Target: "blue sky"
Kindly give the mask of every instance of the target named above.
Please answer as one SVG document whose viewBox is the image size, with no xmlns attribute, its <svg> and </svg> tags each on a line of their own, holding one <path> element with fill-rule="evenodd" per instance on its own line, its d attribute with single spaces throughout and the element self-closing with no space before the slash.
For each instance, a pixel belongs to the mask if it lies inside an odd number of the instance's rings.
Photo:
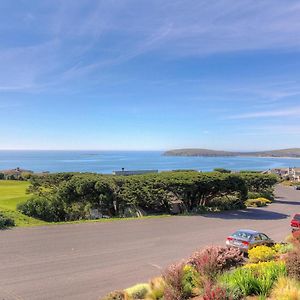
<svg viewBox="0 0 300 300">
<path fill-rule="evenodd" d="M 0 149 L 87 149 L 148 150 L 193 147 L 234 150 L 249 150 L 300 147 L 300 1 L 273 1 L 234 0 L 217 1 L 135 0 L 75 0 L 48 1 L 4 0 L 0 2 L 0 79 Z"/>
</svg>

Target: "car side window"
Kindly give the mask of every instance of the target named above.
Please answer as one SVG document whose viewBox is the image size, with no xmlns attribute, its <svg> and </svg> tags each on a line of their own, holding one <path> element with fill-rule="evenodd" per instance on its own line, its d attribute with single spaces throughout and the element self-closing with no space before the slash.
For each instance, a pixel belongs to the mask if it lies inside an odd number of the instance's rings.
<svg viewBox="0 0 300 300">
<path fill-rule="evenodd" d="M 260 234 L 262 240 L 268 240 L 269 238 L 264 234 Z"/>
<path fill-rule="evenodd" d="M 260 235 L 255 235 L 253 239 L 255 241 L 261 241 L 261 239 Z"/>
</svg>

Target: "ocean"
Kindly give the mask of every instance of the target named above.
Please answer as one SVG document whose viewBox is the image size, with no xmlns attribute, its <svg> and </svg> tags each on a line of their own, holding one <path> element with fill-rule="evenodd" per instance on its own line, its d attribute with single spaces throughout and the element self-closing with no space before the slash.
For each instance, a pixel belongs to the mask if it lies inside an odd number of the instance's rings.
<svg viewBox="0 0 300 300">
<path fill-rule="evenodd" d="M 237 157 L 177 157 L 163 156 L 162 152 L 156 151 L 0 151 L 0 170 L 9 169 L 18 167 L 31 170 L 35 172 L 91 172 L 108 174 L 123 168 L 126 170 L 139 170 L 152 169 L 162 171 L 167 170 L 190 169 L 205 171 L 210 171 L 216 168 L 224 168 L 232 170 L 265 170 L 278 167 L 300 167 L 300 159 L 280 158 Z"/>
</svg>

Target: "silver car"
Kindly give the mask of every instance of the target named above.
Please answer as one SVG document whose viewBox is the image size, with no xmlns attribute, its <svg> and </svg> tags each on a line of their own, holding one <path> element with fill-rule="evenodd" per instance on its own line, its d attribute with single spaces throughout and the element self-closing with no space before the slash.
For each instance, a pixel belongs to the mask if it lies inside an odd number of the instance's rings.
<svg viewBox="0 0 300 300">
<path fill-rule="evenodd" d="M 256 231 L 247 229 L 240 229 L 228 237 L 226 241 L 226 245 L 229 247 L 233 247 L 238 248 L 243 252 L 248 252 L 248 250 L 254 247 L 262 245 L 271 246 L 275 245 L 274 241 L 265 234 L 261 232 Z"/>
</svg>

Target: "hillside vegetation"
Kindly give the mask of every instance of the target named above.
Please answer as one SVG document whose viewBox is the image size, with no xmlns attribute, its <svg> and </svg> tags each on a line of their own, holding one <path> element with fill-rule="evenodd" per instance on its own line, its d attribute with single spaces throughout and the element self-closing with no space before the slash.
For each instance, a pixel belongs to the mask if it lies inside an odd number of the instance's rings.
<svg viewBox="0 0 300 300">
<path fill-rule="evenodd" d="M 267 151 L 249 152 L 240 152 L 222 151 L 218 150 L 202 149 L 195 148 L 193 149 L 178 149 L 166 151 L 163 155 L 168 156 L 193 156 L 222 157 L 227 156 L 232 157 L 236 156 L 257 157 L 283 157 L 300 158 L 300 148 L 295 148 L 276 150 Z"/>
<path fill-rule="evenodd" d="M 255 198 L 271 196 L 273 185 L 277 182 L 277 178 L 272 175 L 249 173 L 234 174 L 217 172 L 209 172 L 205 173 L 181 171 L 182 172 L 165 172 L 157 174 L 126 176 L 119 176 L 92 174 L 81 174 L 69 173 L 53 174 L 41 177 L 32 177 L 30 187 L 33 197 L 17 206 L 19 211 L 26 215 L 50 222 L 56 222 L 71 221 L 95 218 L 95 212 L 99 218 L 105 216 L 114 218 L 158 214 L 165 214 L 174 213 L 175 208 L 177 213 L 196 213 L 206 211 L 210 211 L 243 208 L 250 194 Z"/>
</svg>

